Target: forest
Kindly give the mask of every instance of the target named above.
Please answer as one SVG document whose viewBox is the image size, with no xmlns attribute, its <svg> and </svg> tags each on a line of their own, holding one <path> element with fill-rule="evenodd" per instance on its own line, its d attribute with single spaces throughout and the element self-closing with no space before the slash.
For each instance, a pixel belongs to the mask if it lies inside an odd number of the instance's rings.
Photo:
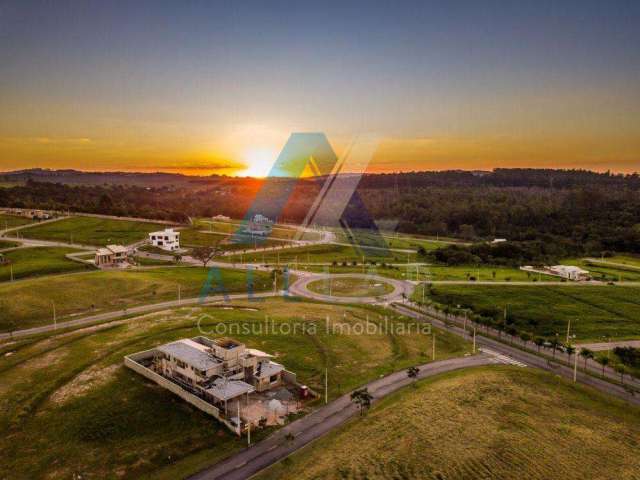
<svg viewBox="0 0 640 480">
<path fill-rule="evenodd" d="M 493 249 L 480 245 L 468 248 L 447 249 L 439 260 L 456 264 L 465 255 L 500 263 L 583 254 L 597 255 L 611 251 L 640 253 L 640 176 L 572 170 L 499 169 L 492 172 L 419 172 L 395 174 L 367 174 L 361 180 L 356 193 L 373 218 L 381 224 L 394 225 L 399 232 L 456 237 L 472 242 L 503 238 L 509 239 L 508 245 Z M 0 206 L 35 208 L 145 217 L 185 222 L 191 217 L 204 217 L 219 214 L 241 219 L 265 181 L 271 189 L 291 189 L 292 193 L 279 221 L 301 222 L 321 188 L 324 179 L 259 179 L 218 176 L 192 177 L 176 176 L 176 182 L 163 173 L 163 183 L 148 183 L 148 175 L 136 182 L 135 174 L 121 174 L 127 183 L 119 181 L 118 174 L 110 174 L 108 184 L 81 184 L 82 173 L 74 172 L 74 184 L 64 183 L 64 176 L 55 176 L 55 183 L 20 171 L 21 185 L 0 189 Z M 11 174 L 4 174 L 4 181 L 16 180 Z"/>
</svg>

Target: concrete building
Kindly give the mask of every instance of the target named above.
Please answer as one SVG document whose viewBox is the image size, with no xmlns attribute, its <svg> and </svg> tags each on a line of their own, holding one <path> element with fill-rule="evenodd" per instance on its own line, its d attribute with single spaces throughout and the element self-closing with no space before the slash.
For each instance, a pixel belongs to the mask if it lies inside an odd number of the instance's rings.
<svg viewBox="0 0 640 480">
<path fill-rule="evenodd" d="M 270 234 L 272 230 L 272 226 L 273 222 L 267 217 L 261 214 L 256 214 L 247 224 L 244 228 L 245 233 L 252 235 L 266 236 Z"/>
<path fill-rule="evenodd" d="M 128 261 L 129 250 L 125 247 L 121 245 L 109 245 L 103 248 L 99 248 L 96 252 L 95 259 L 95 265 L 101 267 L 122 265 Z"/>
<path fill-rule="evenodd" d="M 177 251 L 180 247 L 179 238 L 180 240 L 180 232 L 176 231 L 171 228 L 169 228 L 162 231 L 158 231 L 149 233 L 149 239 L 152 245 L 160 248 L 167 251 Z"/>
<path fill-rule="evenodd" d="M 279 385 L 282 380 L 283 366 L 271 360 L 272 356 L 264 352 L 248 348 L 243 344 L 235 340 L 227 338 L 212 340 L 202 337 L 191 339 L 184 339 L 157 347 L 156 370 L 164 376 L 175 379 L 188 386 L 201 388 L 216 401 L 222 401 L 255 391 L 260 392 Z"/>
<path fill-rule="evenodd" d="M 182 339 L 144 351 L 125 356 L 124 363 L 128 367 L 178 396 L 197 408 L 216 418 L 234 432 L 240 435 L 252 426 L 256 427 L 266 420 L 268 425 L 280 425 L 285 424 L 287 416 L 300 411 L 302 402 L 318 395 L 306 386 L 298 383 L 295 374 L 286 370 L 284 366 L 273 361 L 271 355 L 262 351 L 250 348 L 231 338 L 210 339 L 201 336 L 189 339 Z"/>
<path fill-rule="evenodd" d="M 588 271 L 580 268 L 576 266 L 560 265 L 556 265 L 548 268 L 551 273 L 567 279 L 577 281 L 584 280 L 588 280 L 590 277 Z"/>
</svg>

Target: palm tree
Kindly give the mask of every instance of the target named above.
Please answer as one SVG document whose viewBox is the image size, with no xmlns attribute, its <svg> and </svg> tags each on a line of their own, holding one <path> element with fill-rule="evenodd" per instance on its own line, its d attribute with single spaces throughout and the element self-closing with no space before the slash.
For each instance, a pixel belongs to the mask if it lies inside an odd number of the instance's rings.
<svg viewBox="0 0 640 480">
<path fill-rule="evenodd" d="M 568 356 L 568 360 L 570 364 L 571 361 L 571 356 L 575 351 L 575 347 L 572 346 L 572 345 L 568 345 L 564 348 L 566 348 L 566 352 Z"/>
<path fill-rule="evenodd" d="M 587 361 L 594 358 L 594 352 L 591 350 L 587 348 L 582 348 L 580 351 L 580 355 L 583 357 L 584 361 L 584 365 L 585 371 L 587 366 Z"/>
<path fill-rule="evenodd" d="M 615 371 L 620 374 L 621 379 L 621 383 L 625 384 L 624 383 L 624 374 L 625 374 L 627 370 L 625 366 L 621 364 L 616 364 L 614 367 Z"/>
<path fill-rule="evenodd" d="M 351 400 L 359 406 L 360 410 L 360 415 L 363 415 L 365 409 L 368 409 L 371 405 L 372 399 L 373 401 L 373 396 L 369 393 L 367 387 L 357 390 L 351 393 Z"/>
<path fill-rule="evenodd" d="M 545 339 L 542 337 L 536 337 L 534 340 L 535 345 L 537 346 L 538 352 L 539 353 L 541 348 L 544 344 L 545 343 Z"/>
<path fill-rule="evenodd" d="M 602 375 L 604 378 L 605 372 L 605 367 L 610 363 L 610 359 L 607 357 L 599 357 L 595 360 L 602 365 Z"/>
<path fill-rule="evenodd" d="M 285 435 L 285 441 L 286 439 L 287 443 L 292 444 L 295 439 L 295 435 L 293 433 L 289 432 Z"/>
<path fill-rule="evenodd" d="M 557 339 L 552 339 L 551 342 L 550 341 L 553 351 L 553 357 L 555 360 L 556 351 L 558 347 L 559 343 Z"/>
<path fill-rule="evenodd" d="M 419 368 L 415 366 L 412 366 L 407 369 L 407 376 L 413 380 L 413 384 L 415 387 L 415 381 L 417 378 L 419 372 Z"/>
</svg>

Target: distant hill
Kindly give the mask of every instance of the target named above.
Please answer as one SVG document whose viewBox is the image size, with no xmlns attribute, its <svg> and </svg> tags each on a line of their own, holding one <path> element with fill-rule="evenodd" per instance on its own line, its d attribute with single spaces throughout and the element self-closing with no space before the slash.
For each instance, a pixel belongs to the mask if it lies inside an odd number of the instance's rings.
<svg viewBox="0 0 640 480">
<path fill-rule="evenodd" d="M 566 170 L 514 168 L 512 169 L 496 169 L 492 171 L 467 171 L 463 170 L 410 172 L 375 174 L 365 174 L 362 178 L 360 186 L 367 188 L 397 188 L 438 186 L 442 187 L 463 186 L 528 187 L 551 188 L 570 188 L 578 186 L 603 185 L 614 185 L 640 188 L 640 176 L 636 174 L 615 174 L 608 172 L 601 173 L 585 170 Z M 152 187 L 166 187 L 213 186 L 221 184 L 241 186 L 248 183 L 261 183 L 263 179 L 254 179 L 213 175 L 209 176 L 190 176 L 181 174 L 158 172 L 152 173 L 130 172 L 86 172 L 75 170 L 53 170 L 36 168 L 32 169 L 0 173 L 0 182 L 14 183 L 24 183 L 28 181 L 58 183 L 69 185 L 114 185 Z"/>
<path fill-rule="evenodd" d="M 195 177 L 179 174 L 158 172 L 152 173 L 128 172 L 86 172 L 75 170 L 53 170 L 36 168 L 31 169 L 0 173 L 0 179 L 6 182 L 18 182 L 23 183 L 29 181 L 57 183 L 72 185 L 121 185 L 154 187 L 167 186 L 186 186 L 192 184 L 216 184 L 222 177 L 217 176 L 205 177 Z"/>
</svg>

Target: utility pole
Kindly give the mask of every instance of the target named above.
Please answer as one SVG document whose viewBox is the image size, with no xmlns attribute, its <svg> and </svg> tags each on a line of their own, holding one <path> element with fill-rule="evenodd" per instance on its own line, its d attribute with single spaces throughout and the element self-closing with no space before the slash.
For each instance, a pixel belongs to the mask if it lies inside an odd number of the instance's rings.
<svg viewBox="0 0 640 480">
<path fill-rule="evenodd" d="M 474 325 L 473 336 L 473 352 L 475 355 L 476 351 L 476 328 Z"/>
<path fill-rule="evenodd" d="M 577 349 L 574 355 L 574 368 L 573 377 L 574 383 L 577 382 L 577 364 L 578 352 Z"/>
<path fill-rule="evenodd" d="M 329 403 L 328 402 L 328 368 L 325 368 L 325 404 Z"/>
<path fill-rule="evenodd" d="M 463 337 L 466 337 L 466 332 L 467 316 L 467 312 L 465 309 L 465 315 L 463 327 Z"/>
<path fill-rule="evenodd" d="M 57 323 L 56 312 L 55 303 L 56 302 L 52 301 L 53 313 L 54 326 L 54 330 L 57 330 Z"/>
<path fill-rule="evenodd" d="M 13 271 L 12 264 L 10 264 L 10 280 L 12 283 L 14 279 L 13 275 Z"/>
<path fill-rule="evenodd" d="M 182 303 L 181 302 L 181 287 L 182 286 L 178 285 L 178 304 Z"/>
<path fill-rule="evenodd" d="M 570 331 L 571 321 L 569 317 L 568 322 L 566 338 L 566 342 L 567 346 L 569 343 Z"/>
<path fill-rule="evenodd" d="M 251 444 L 251 424 L 249 421 L 248 426 L 248 430 L 247 445 L 250 446 Z"/>
<path fill-rule="evenodd" d="M 436 351 L 436 335 L 434 331 L 432 334 L 432 360 L 435 361 Z"/>
</svg>

